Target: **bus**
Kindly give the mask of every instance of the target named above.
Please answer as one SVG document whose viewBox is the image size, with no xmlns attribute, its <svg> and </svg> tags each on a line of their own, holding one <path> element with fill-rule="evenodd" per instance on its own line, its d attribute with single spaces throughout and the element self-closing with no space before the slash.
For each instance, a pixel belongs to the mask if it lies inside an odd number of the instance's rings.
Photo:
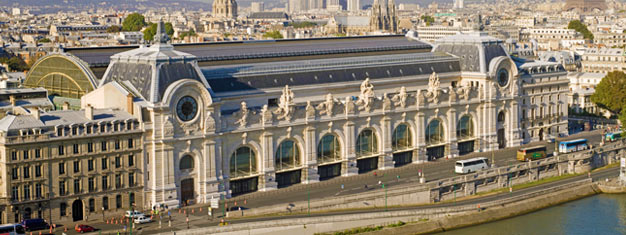
<svg viewBox="0 0 626 235">
<path fill-rule="evenodd" d="M 621 139 L 621 132 L 612 132 L 614 133 L 609 133 L 605 134 L 605 140 L 611 142 Z"/>
<path fill-rule="evenodd" d="M 558 152 L 561 153 L 567 153 L 579 151 L 588 149 L 587 140 L 588 139 L 576 139 L 578 140 L 564 141 L 559 143 L 558 148 Z"/>
<path fill-rule="evenodd" d="M 546 157 L 547 156 L 546 151 L 546 146 L 541 145 L 543 146 L 536 146 L 532 147 L 522 148 L 517 151 L 517 160 L 520 161 L 524 161 L 541 159 Z"/>
<path fill-rule="evenodd" d="M 25 231 L 22 225 L 20 224 L 3 224 L 5 225 L 0 225 L 0 235 L 25 235 Z"/>
<path fill-rule="evenodd" d="M 483 157 L 478 157 L 480 158 L 475 158 L 464 160 L 457 161 L 455 167 L 455 173 L 463 174 L 464 173 L 476 172 L 476 171 L 489 168 L 487 159 Z"/>
</svg>

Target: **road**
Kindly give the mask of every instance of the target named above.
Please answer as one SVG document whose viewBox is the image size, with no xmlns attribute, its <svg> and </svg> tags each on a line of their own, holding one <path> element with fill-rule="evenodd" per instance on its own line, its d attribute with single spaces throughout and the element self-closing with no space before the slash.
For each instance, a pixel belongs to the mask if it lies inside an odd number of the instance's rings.
<svg viewBox="0 0 626 235">
<path fill-rule="evenodd" d="M 382 190 L 377 186 L 379 180 L 387 187 L 405 187 L 419 180 L 418 171 L 423 172 L 427 181 L 431 181 L 456 176 L 453 172 L 455 161 L 477 157 L 485 157 L 492 160 L 492 152 L 483 152 L 481 153 L 473 153 L 452 159 L 439 159 L 435 161 L 419 164 L 411 164 L 388 170 L 376 170 L 376 177 L 373 172 L 349 177 L 338 177 L 318 183 L 306 185 L 296 185 L 268 192 L 257 192 L 240 196 L 227 200 L 228 206 L 232 209 L 236 208 L 235 203 L 245 209 L 273 205 L 286 205 L 298 201 L 306 201 L 309 195 L 311 200 L 344 195 L 358 194 L 368 190 Z M 190 228 L 214 226 L 218 223 L 217 215 L 221 216 L 223 209 L 222 203 L 220 209 L 214 211 L 215 220 L 210 221 L 206 210 L 208 205 L 204 205 L 201 213 L 198 205 L 186 209 L 189 216 Z M 515 159 L 517 147 L 493 151 L 493 156 L 496 166 L 512 165 L 519 162 Z M 591 145 L 598 145 L 601 140 L 601 131 L 579 133 L 568 137 L 556 139 L 560 141 L 569 140 L 586 137 Z M 172 230 L 187 229 L 186 214 L 172 211 Z M 89 224 L 101 229 L 103 234 L 109 233 L 113 234 L 117 231 L 123 231 L 123 225 L 107 224 L 100 222 Z M 138 226 L 140 234 L 154 233 L 159 227 L 158 218 L 156 222 Z M 237 223 L 284 218 L 288 217 L 266 218 L 228 220 L 232 223 Z M 548 145 L 548 154 L 552 154 L 554 143 L 536 142 L 521 147 L 541 145 Z M 166 213 L 162 220 L 162 231 L 168 228 Z M 492 196 L 476 199 L 483 201 L 496 200 L 498 196 Z M 439 204 L 427 206 L 442 206 Z M 523 189 L 517 192 L 524 192 Z M 363 187 L 368 184 L 368 188 Z"/>
</svg>

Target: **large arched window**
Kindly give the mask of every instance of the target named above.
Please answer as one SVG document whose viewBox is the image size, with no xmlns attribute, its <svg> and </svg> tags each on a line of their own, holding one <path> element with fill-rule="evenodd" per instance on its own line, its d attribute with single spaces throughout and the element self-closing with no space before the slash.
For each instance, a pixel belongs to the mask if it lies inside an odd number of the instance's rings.
<svg viewBox="0 0 626 235">
<path fill-rule="evenodd" d="M 436 119 L 431 121 L 427 127 L 426 132 L 426 141 L 428 145 L 431 145 L 441 143 L 444 141 L 444 133 L 443 126 L 440 120 Z"/>
<path fill-rule="evenodd" d="M 243 146 L 239 148 L 232 154 L 230 164 L 230 177 L 233 178 L 242 177 L 250 175 L 256 173 L 257 169 L 256 164 L 256 159 L 255 152 L 251 148 Z"/>
<path fill-rule="evenodd" d="M 497 122 L 504 122 L 505 120 L 505 115 L 504 111 L 500 111 L 497 117 Z"/>
<path fill-rule="evenodd" d="M 357 157 L 366 156 L 372 155 L 377 153 L 377 141 L 376 137 L 371 129 L 366 129 L 362 131 L 361 132 L 358 136 L 356 144 L 356 153 Z"/>
<path fill-rule="evenodd" d="M 465 139 L 470 138 L 474 136 L 473 129 L 474 129 L 473 125 L 473 121 L 470 115 L 464 115 L 459 121 L 457 127 L 457 138 L 460 139 Z"/>
<path fill-rule="evenodd" d="M 193 157 L 189 156 L 191 155 L 186 155 L 180 160 L 179 169 L 182 170 L 190 170 L 194 168 L 194 162 Z"/>
<path fill-rule="evenodd" d="M 335 135 L 329 134 L 323 136 L 318 145 L 317 153 L 317 157 L 318 163 L 331 162 L 341 160 L 341 148 L 338 140 Z"/>
<path fill-rule="evenodd" d="M 410 129 L 409 131 L 408 125 L 404 124 L 399 124 L 396 128 L 393 133 L 392 138 L 392 147 L 393 151 L 403 150 L 407 149 L 411 147 L 411 138 L 412 140 Z"/>
<path fill-rule="evenodd" d="M 296 167 L 300 165 L 300 154 L 299 150 L 295 141 L 291 140 L 285 140 L 279 145 L 275 155 L 275 166 L 276 170 L 288 169 Z"/>
</svg>

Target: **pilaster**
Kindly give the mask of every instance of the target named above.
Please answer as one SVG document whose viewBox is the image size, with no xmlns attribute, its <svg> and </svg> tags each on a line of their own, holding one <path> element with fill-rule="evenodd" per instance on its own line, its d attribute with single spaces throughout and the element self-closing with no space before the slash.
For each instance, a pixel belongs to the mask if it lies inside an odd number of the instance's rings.
<svg viewBox="0 0 626 235">
<path fill-rule="evenodd" d="M 259 191 L 268 191 L 277 189 L 277 183 L 275 179 L 274 160 L 274 155 L 273 148 L 274 150 L 273 138 L 273 134 L 270 132 L 263 132 L 261 139 L 261 143 L 262 153 L 260 157 L 262 160 L 262 164 L 260 164 L 261 170 L 259 171 L 263 174 L 259 178 Z"/>
<path fill-rule="evenodd" d="M 392 137 L 391 137 L 393 129 L 391 125 L 391 118 L 385 116 L 381 121 L 381 129 L 382 133 L 381 134 L 383 139 L 382 142 L 382 154 L 378 160 L 379 169 L 381 170 L 394 168 L 393 160 L 392 147 Z"/>
<path fill-rule="evenodd" d="M 353 122 L 349 121 L 344 124 L 345 147 L 344 145 L 345 153 L 346 158 L 342 165 L 342 170 L 341 174 L 345 176 L 358 175 L 358 170 L 356 162 L 357 162 L 355 152 L 355 140 L 354 142 L 355 134 L 355 126 Z"/>
</svg>

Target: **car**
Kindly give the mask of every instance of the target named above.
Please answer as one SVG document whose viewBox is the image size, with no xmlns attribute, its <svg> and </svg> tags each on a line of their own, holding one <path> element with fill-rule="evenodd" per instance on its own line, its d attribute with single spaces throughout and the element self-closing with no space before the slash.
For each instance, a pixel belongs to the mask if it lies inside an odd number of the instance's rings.
<svg viewBox="0 0 626 235">
<path fill-rule="evenodd" d="M 80 224 L 75 226 L 75 231 L 81 233 L 89 232 L 93 232 L 97 230 L 93 227 L 88 225 Z"/>
<path fill-rule="evenodd" d="M 43 219 L 26 219 L 22 221 L 21 224 L 27 232 L 28 231 L 34 231 L 38 230 L 47 229 L 49 228 L 49 224 Z"/>
<path fill-rule="evenodd" d="M 141 217 L 146 215 L 144 215 L 144 214 L 138 211 L 126 211 L 125 217 L 134 219 L 135 218 Z"/>
<path fill-rule="evenodd" d="M 142 217 L 138 217 L 134 219 L 134 223 L 139 224 L 148 223 L 152 222 L 152 219 L 150 217 L 144 216 L 140 216 Z"/>
</svg>

